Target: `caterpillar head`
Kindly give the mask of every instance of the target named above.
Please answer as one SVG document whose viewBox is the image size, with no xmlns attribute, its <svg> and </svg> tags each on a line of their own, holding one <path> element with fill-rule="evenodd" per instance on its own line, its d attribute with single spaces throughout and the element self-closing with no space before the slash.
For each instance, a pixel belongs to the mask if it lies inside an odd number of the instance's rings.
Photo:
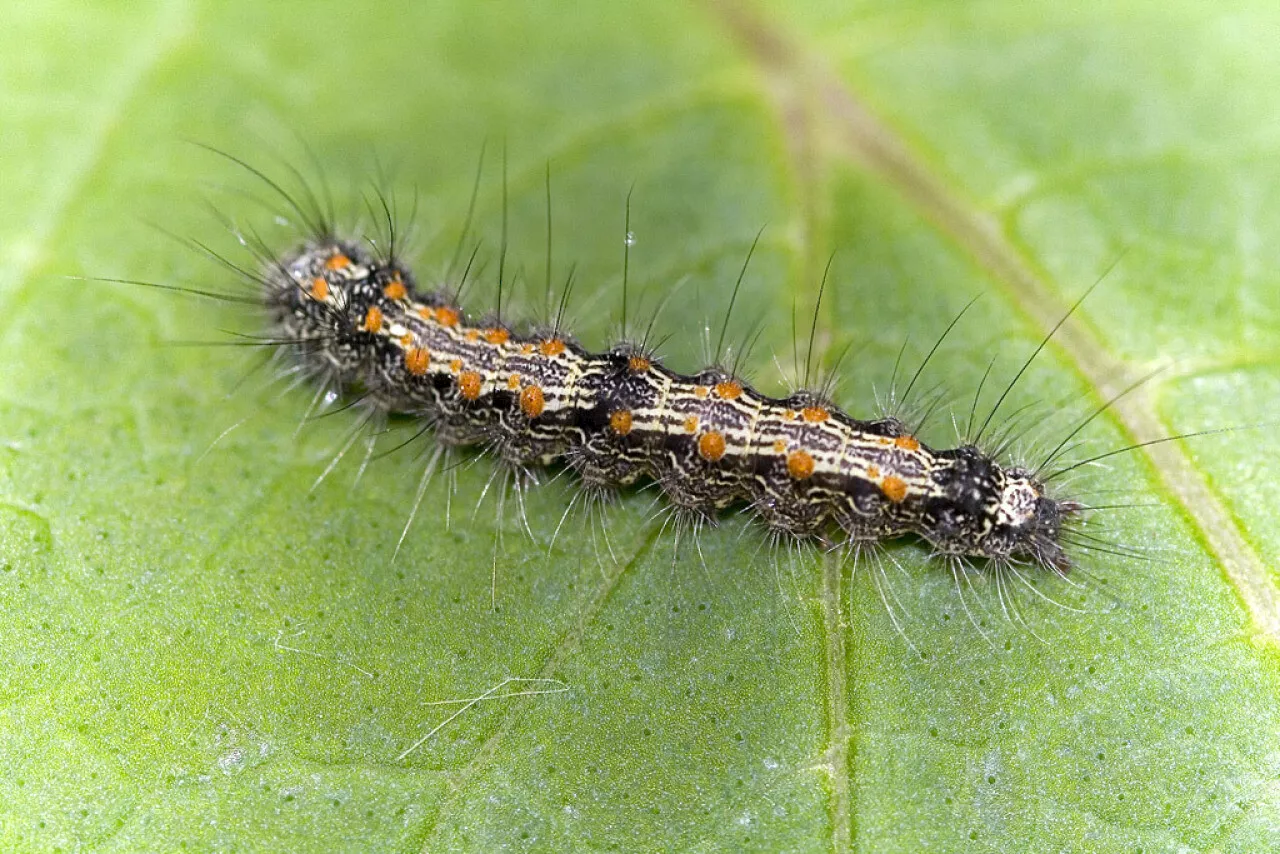
<svg viewBox="0 0 1280 854">
<path fill-rule="evenodd" d="M 1066 524 L 1083 509 L 1080 502 L 1056 499 L 1046 493 L 1045 487 L 1030 470 L 1019 468 L 1006 469 L 992 528 L 986 539 L 984 554 L 995 559 L 1028 557 L 1044 567 L 1060 572 L 1070 570 L 1071 561 L 1061 542 L 1061 535 Z"/>
<path fill-rule="evenodd" d="M 948 453 L 949 462 L 934 475 L 936 493 L 926 502 L 924 525 L 927 538 L 943 553 L 984 557 L 995 561 L 1029 559 L 1049 569 L 1065 573 L 1072 563 L 1061 542 L 1062 529 L 1083 508 L 1078 502 L 1057 499 L 1049 495 L 1034 471 L 1020 467 L 1004 468 L 974 446 L 967 446 Z"/>
</svg>

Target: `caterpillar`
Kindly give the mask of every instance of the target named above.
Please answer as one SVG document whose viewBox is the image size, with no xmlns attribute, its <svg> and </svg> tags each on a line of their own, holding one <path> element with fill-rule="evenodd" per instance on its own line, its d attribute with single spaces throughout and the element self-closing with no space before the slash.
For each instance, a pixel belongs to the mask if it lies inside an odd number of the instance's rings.
<svg viewBox="0 0 1280 854">
<path fill-rule="evenodd" d="M 669 369 L 649 342 L 624 339 L 599 353 L 586 348 L 562 327 L 566 289 L 554 322 L 519 325 L 495 315 L 472 317 L 460 300 L 471 264 L 458 282 L 423 288 L 398 252 L 396 220 L 384 194 L 370 212 L 385 225 L 379 238 L 341 235 L 329 200 L 305 184 L 296 196 L 256 167 L 215 149 L 264 183 L 287 206 L 301 237 L 283 253 L 223 219 L 259 266 L 245 267 L 195 241 L 185 241 L 251 286 L 245 295 L 128 280 L 108 280 L 157 287 L 251 306 L 265 331 L 240 343 L 274 350 L 272 360 L 294 385 L 309 383 L 328 402 L 365 409 L 367 422 L 401 416 L 416 424 L 415 438 L 429 434 L 439 450 L 473 446 L 491 454 L 522 488 L 551 466 L 576 473 L 587 497 L 601 499 L 645 481 L 656 487 L 677 519 L 713 522 L 730 507 L 741 506 L 776 538 L 855 552 L 909 535 L 922 539 L 957 572 L 975 561 L 1002 567 L 1036 566 L 1061 576 L 1073 569 L 1072 548 L 1138 557 L 1141 552 L 1083 531 L 1093 507 L 1056 489 L 1058 478 L 1092 462 L 1154 444 L 1146 441 L 1079 460 L 1063 460 L 1080 430 L 1116 402 L 1110 399 L 1081 421 L 1036 466 L 1002 462 L 1016 415 L 990 451 L 981 440 L 1022 374 L 1089 293 L 1085 293 L 1047 334 L 973 432 L 978 387 L 966 440 L 951 448 L 933 448 L 897 413 L 857 420 L 837 405 L 827 389 L 799 388 L 780 398 L 762 394 L 733 367 L 717 363 L 688 375 Z M 964 311 L 960 312 L 920 366 L 922 370 Z M 418 501 L 439 457 L 437 452 L 423 477 Z"/>
<path fill-rule="evenodd" d="M 686 376 L 664 366 L 653 348 L 627 341 L 599 353 L 585 348 L 558 327 L 522 329 L 494 317 L 473 319 L 458 302 L 455 289 L 422 289 L 393 252 L 382 255 L 319 224 L 310 238 L 267 264 L 258 279 L 269 341 L 284 347 L 284 361 L 319 385 L 381 413 L 409 416 L 444 447 L 480 446 L 517 473 L 562 463 L 594 494 L 651 480 L 678 513 L 710 519 L 733 505 L 743 505 L 773 533 L 801 540 L 866 544 L 914 533 L 941 555 L 1037 565 L 1061 573 L 1073 565 L 1062 538 L 1085 508 L 1079 501 L 1055 496 L 1048 485 L 1055 473 L 1001 463 L 975 443 L 939 450 L 922 443 L 900 418 L 853 419 L 820 391 L 802 390 L 778 399 L 761 393 L 731 370 L 716 365 Z"/>
</svg>

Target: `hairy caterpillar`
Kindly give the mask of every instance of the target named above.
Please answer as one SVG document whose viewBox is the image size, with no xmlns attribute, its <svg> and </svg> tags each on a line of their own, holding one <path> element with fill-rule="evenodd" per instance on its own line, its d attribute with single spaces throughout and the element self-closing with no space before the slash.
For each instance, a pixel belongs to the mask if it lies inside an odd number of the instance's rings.
<svg viewBox="0 0 1280 854">
<path fill-rule="evenodd" d="M 289 357 L 320 381 L 344 394 L 359 394 L 371 407 L 419 418 L 444 445 L 483 445 L 514 467 L 546 466 L 562 459 L 592 489 L 607 489 L 650 477 L 676 507 L 708 516 L 739 502 L 749 505 L 768 528 L 796 537 L 816 537 L 834 525 L 852 540 L 877 540 L 914 532 L 942 553 L 1002 560 L 1030 559 L 1049 568 L 1065 569 L 1071 564 L 1058 538 L 1063 527 L 1080 509 L 1078 502 L 1051 497 L 1037 471 L 1004 467 L 973 445 L 938 451 L 919 442 L 897 418 L 857 421 L 814 392 L 801 392 L 781 400 L 764 396 L 725 370 L 714 366 L 687 377 L 664 368 L 653 353 L 626 343 L 596 355 L 554 330 L 521 332 L 502 324 L 472 322 L 446 291 L 419 292 L 409 271 L 393 260 L 377 260 L 356 243 L 326 236 L 298 248 L 268 270 L 266 301 L 272 338 L 292 342 Z"/>
<path fill-rule="evenodd" d="M 301 224 L 302 240 L 281 254 L 255 234 L 232 229 L 260 265 L 250 270 L 195 244 L 252 286 L 244 297 L 203 290 L 194 293 L 250 305 L 266 330 L 243 343 L 275 350 L 271 360 L 295 383 L 310 383 L 319 397 L 366 410 L 366 421 L 407 416 L 442 449 L 469 445 L 490 452 L 523 488 L 541 467 L 560 466 L 577 474 L 588 496 L 600 497 L 647 480 L 657 487 L 677 517 L 702 522 L 740 505 L 777 537 L 857 550 L 905 535 L 916 535 L 951 562 L 987 561 L 999 566 L 1033 565 L 1064 575 L 1073 565 L 1070 548 L 1133 553 L 1079 529 L 1091 507 L 1054 489 L 1057 478 L 1092 461 L 1133 449 L 1126 447 L 1083 460 L 1064 461 L 1078 432 L 1113 402 L 1109 401 L 1076 426 L 1038 465 L 1005 464 L 1000 458 L 1011 442 L 1006 435 L 985 450 L 982 439 L 1014 385 L 1057 329 L 1051 330 L 983 419 L 970 412 L 969 439 L 952 448 L 931 448 L 895 413 L 861 421 L 843 412 L 826 391 L 801 388 L 779 399 L 758 392 L 733 368 L 717 363 L 687 376 L 668 369 L 647 341 L 626 340 L 598 353 L 585 348 L 562 328 L 561 316 L 544 325 L 512 325 L 497 315 L 473 319 L 459 301 L 466 278 L 424 289 L 397 253 L 395 215 L 381 196 L 385 233 L 376 239 L 340 234 L 328 205 L 310 187 L 295 196 L 256 168 L 230 157 L 269 186 Z"/>
<path fill-rule="evenodd" d="M 677 511 L 708 518 L 733 505 L 745 505 L 769 530 L 794 538 L 871 543 L 911 533 L 922 538 L 942 555 L 1034 564 L 1062 573 L 1072 565 L 1062 537 L 1083 510 L 1081 502 L 1055 496 L 1048 485 L 1058 472 L 1046 470 L 1056 453 L 1037 469 L 1003 465 L 974 442 L 950 449 L 934 449 L 918 440 L 898 417 L 855 420 L 820 392 L 802 389 L 782 399 L 764 396 L 729 369 L 716 365 L 687 376 L 665 368 L 652 348 L 628 341 L 594 354 L 558 327 L 521 329 L 494 318 L 473 321 L 458 302 L 453 286 L 422 290 L 390 245 L 384 254 L 337 234 L 327 220 L 281 193 L 312 231 L 306 241 L 278 258 L 258 246 L 264 269 L 255 276 L 268 330 L 265 342 L 282 347 L 281 361 L 342 398 L 383 413 L 410 416 L 444 446 L 482 446 L 519 473 L 561 462 L 576 473 L 589 491 L 604 491 L 651 479 Z"/>
</svg>

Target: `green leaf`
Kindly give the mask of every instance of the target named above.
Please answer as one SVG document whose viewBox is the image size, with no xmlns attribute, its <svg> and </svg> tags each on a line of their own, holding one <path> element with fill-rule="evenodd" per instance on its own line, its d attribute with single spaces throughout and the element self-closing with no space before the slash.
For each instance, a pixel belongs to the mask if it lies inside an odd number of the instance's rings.
<svg viewBox="0 0 1280 854">
<path fill-rule="evenodd" d="M 1259 851 L 1280 840 L 1276 572 L 1280 557 L 1276 408 L 1280 387 L 1280 199 L 1278 12 L 1273 3 L 659 3 L 233 3 L 8 4 L 3 12 L 0 269 L 0 847 L 7 851 L 569 849 Z M 184 139 L 215 145 L 287 179 L 289 165 L 324 177 L 342 209 L 358 213 L 379 169 L 403 212 L 419 190 L 413 258 L 424 282 L 442 278 L 459 239 L 481 147 L 488 150 L 475 221 L 486 264 L 470 303 L 493 305 L 506 159 L 510 246 L 504 313 L 535 318 L 544 307 L 544 174 L 551 172 L 554 286 L 574 271 L 573 330 L 592 346 L 610 344 L 619 320 L 625 201 L 631 192 L 629 323 L 633 331 L 667 301 L 656 326 L 674 367 L 700 367 L 704 323 L 717 331 L 749 244 L 765 228 L 728 329 L 736 347 L 763 330 L 747 364 L 762 389 L 778 392 L 793 366 L 793 310 L 802 348 L 827 258 L 835 258 L 816 328 L 824 367 L 848 345 L 839 397 L 855 415 L 872 414 L 899 361 L 911 371 L 962 306 L 982 294 L 923 375 L 962 419 L 993 355 L 982 411 L 1080 294 L 1103 278 L 1021 379 L 997 422 L 1034 400 L 1051 404 L 1044 441 L 1151 369 L 1165 369 L 1085 429 L 1089 451 L 1185 432 L 1262 423 L 1111 458 L 1071 485 L 1097 502 L 1154 505 L 1098 514 L 1097 535 L 1146 552 L 1147 559 L 1084 551 L 1071 579 L 954 576 L 916 542 L 861 564 L 773 545 L 742 516 L 676 541 L 642 492 L 555 530 L 576 489 L 562 478 L 528 493 L 526 535 L 512 497 L 498 518 L 491 461 L 471 458 L 430 484 L 399 555 L 394 552 L 424 469 L 421 443 L 375 461 L 357 481 L 361 444 L 312 489 L 358 420 L 351 411 L 301 426 L 313 392 L 271 382 L 244 348 L 190 346 L 256 330 L 253 313 L 144 288 L 64 278 L 82 274 L 227 290 L 234 277 L 162 230 L 247 259 L 205 203 L 284 249 L 293 233 L 271 217 L 286 212 L 252 176 Z M 954 435 L 940 417 L 924 438 L 945 445 Z"/>
</svg>

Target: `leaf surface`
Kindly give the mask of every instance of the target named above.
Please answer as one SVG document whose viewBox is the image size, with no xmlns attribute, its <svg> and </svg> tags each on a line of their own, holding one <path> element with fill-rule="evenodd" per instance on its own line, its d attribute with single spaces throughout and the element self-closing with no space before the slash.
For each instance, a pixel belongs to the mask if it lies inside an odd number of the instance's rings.
<svg viewBox="0 0 1280 854">
<path fill-rule="evenodd" d="M 1280 562 L 1277 430 L 1280 218 L 1278 13 L 1272 3 L 945 3 L 261 4 L 8 4 L 1 61 L 0 310 L 0 846 L 7 850 L 629 850 L 1264 851 L 1279 839 L 1276 570 Z M 403 214 L 417 203 L 411 253 L 422 281 L 442 281 L 458 244 L 481 148 L 487 150 L 473 233 L 481 246 L 472 306 L 495 304 L 505 158 L 509 243 L 503 315 L 545 318 L 545 174 L 551 175 L 553 293 L 573 271 L 572 330 L 595 347 L 619 332 L 626 198 L 631 193 L 628 329 L 654 324 L 673 367 L 701 367 L 753 239 L 765 227 L 728 327 L 735 349 L 760 334 L 745 364 L 762 390 L 780 393 L 802 359 L 824 266 L 835 256 L 816 324 L 820 365 L 840 375 L 839 400 L 866 416 L 975 295 L 983 295 L 939 349 L 920 383 L 962 421 L 993 357 L 980 414 L 1089 284 L 1103 280 L 1033 363 L 994 422 L 1023 410 L 1051 448 L 1073 421 L 1157 366 L 1164 370 L 1087 427 L 1080 456 L 1187 431 L 1264 424 L 1113 457 L 1069 485 L 1093 502 L 1151 504 L 1097 515 L 1096 536 L 1145 551 L 1145 559 L 1087 551 L 1070 580 L 972 574 L 959 581 L 918 543 L 904 542 L 861 564 L 772 544 L 742 516 L 678 540 L 642 492 L 556 529 L 576 487 L 564 477 L 528 493 L 526 535 L 512 496 L 499 515 L 491 461 L 471 458 L 430 483 L 402 549 L 394 554 L 424 467 L 421 443 L 374 461 L 358 480 L 360 444 L 315 486 L 358 420 L 351 411 L 301 425 L 314 392 L 271 382 L 243 347 L 187 346 L 257 329 L 252 311 L 69 276 L 123 277 L 212 289 L 235 287 L 231 275 L 163 231 L 247 259 L 205 204 L 284 250 L 294 236 L 279 200 L 242 170 L 184 139 L 215 145 L 280 176 L 320 173 L 349 222 L 363 218 L 375 175 Z M 955 440 L 942 416 L 923 435 L 936 446 Z"/>
</svg>

